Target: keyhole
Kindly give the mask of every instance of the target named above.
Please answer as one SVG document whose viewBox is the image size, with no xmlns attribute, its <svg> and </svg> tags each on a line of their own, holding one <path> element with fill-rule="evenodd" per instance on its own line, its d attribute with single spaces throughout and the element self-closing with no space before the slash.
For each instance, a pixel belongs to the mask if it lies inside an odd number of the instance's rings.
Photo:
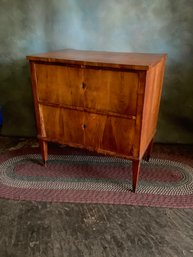
<svg viewBox="0 0 193 257">
<path fill-rule="evenodd" d="M 86 87 L 86 85 L 83 81 L 81 84 L 82 89 L 85 89 Z"/>
<path fill-rule="evenodd" d="M 82 127 L 84 130 L 86 128 L 86 124 L 83 124 Z"/>
</svg>

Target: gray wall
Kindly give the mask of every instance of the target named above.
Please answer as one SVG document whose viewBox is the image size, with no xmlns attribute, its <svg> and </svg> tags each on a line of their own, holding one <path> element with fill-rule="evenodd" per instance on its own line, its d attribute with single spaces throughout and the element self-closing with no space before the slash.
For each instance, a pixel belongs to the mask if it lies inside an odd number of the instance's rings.
<svg viewBox="0 0 193 257">
<path fill-rule="evenodd" d="M 167 63 L 161 107 L 159 118 L 158 131 L 156 141 L 163 142 L 193 143 L 193 26 L 193 0 L 94 0 L 0 0 L 0 103 L 3 107 L 5 121 L 1 133 L 5 135 L 11 135 L 28 136 L 35 135 L 35 127 L 32 97 L 28 66 L 25 55 L 66 48 L 88 49 L 118 51 L 155 52 L 167 52 L 169 55 Z"/>
</svg>

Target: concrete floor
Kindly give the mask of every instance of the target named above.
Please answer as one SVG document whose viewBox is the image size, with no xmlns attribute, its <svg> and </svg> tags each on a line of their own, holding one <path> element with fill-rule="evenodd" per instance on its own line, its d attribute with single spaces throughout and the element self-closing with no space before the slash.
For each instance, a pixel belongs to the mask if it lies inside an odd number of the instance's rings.
<svg viewBox="0 0 193 257">
<path fill-rule="evenodd" d="M 19 201 L 15 201 L 0 199 L 0 257 L 79 257 L 83 256 L 104 257 L 170 257 L 193 256 L 193 209 L 177 209 L 157 208 L 93 204 L 82 204 L 50 203 Z M 37 144 L 35 140 L 31 139 L 26 140 L 14 138 L 8 138 L 0 137 L 0 154 L 11 149 Z M 158 154 L 165 151 L 170 154 L 174 153 L 192 158 L 193 154 L 193 146 L 171 146 L 156 145 L 154 149 L 154 154 Z"/>
</svg>

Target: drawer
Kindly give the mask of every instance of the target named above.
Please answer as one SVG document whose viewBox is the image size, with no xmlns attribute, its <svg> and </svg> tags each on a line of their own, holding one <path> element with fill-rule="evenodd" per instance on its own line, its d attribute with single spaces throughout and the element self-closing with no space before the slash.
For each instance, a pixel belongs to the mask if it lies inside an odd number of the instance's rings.
<svg viewBox="0 0 193 257">
<path fill-rule="evenodd" d="M 102 115 L 101 115 L 79 111 L 40 105 L 40 109 L 42 120 L 42 135 L 52 141 L 56 141 L 64 144 L 78 146 L 83 146 L 86 148 L 93 150 L 98 150 L 103 152 L 107 151 L 108 152 L 117 153 L 121 155 L 127 155 L 131 156 L 134 142 L 135 134 L 135 120 Z"/>
<path fill-rule="evenodd" d="M 84 74 L 85 91 L 84 98 L 85 107 L 95 110 L 102 110 L 117 113 L 119 114 L 134 115 L 136 114 L 137 96 L 138 84 L 138 74 L 134 72 L 117 71 L 103 70 L 85 69 Z"/>
<path fill-rule="evenodd" d="M 100 111 L 109 112 L 127 115 L 136 115 L 137 96 L 138 84 L 138 73 L 134 72 L 104 70 L 87 68 L 77 68 L 65 66 L 55 65 L 36 64 L 37 92 L 38 100 L 42 102 L 53 103 L 64 107 L 69 106 L 80 107 L 91 110 L 91 112 Z"/>
<path fill-rule="evenodd" d="M 82 68 L 74 68 L 65 66 L 55 65 L 36 64 L 35 66 L 37 82 L 37 90 L 38 100 L 45 102 L 54 103 L 72 106 L 84 106 L 84 100 L 83 96 L 84 94 L 84 90 L 82 90 L 83 72 Z"/>
</svg>

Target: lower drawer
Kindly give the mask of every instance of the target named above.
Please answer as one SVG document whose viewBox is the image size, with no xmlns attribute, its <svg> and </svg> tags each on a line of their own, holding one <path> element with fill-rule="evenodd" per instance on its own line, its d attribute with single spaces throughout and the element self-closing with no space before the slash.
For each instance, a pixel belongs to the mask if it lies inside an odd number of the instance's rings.
<svg viewBox="0 0 193 257">
<path fill-rule="evenodd" d="M 132 151 L 134 142 L 135 130 L 135 120 L 115 117 L 110 116 L 106 115 L 102 115 L 69 109 L 40 105 L 41 125 L 41 136 L 46 137 L 48 141 L 52 141 L 73 146 L 78 146 L 89 149 L 97 151 L 117 153 L 125 155 L 132 156 Z"/>
</svg>

